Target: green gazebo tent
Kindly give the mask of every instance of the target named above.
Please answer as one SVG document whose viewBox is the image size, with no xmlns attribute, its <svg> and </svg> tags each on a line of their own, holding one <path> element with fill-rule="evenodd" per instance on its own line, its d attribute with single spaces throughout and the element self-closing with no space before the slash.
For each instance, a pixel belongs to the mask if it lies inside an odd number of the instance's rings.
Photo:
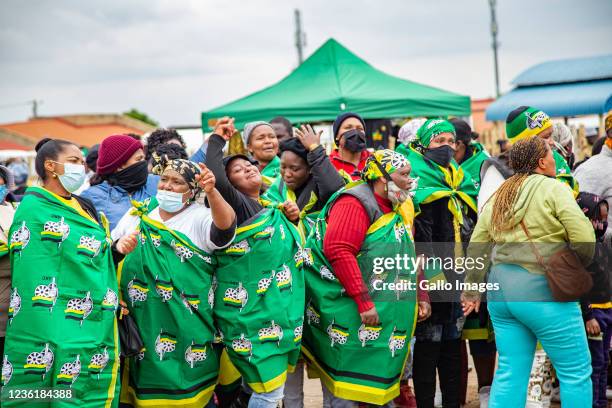
<svg viewBox="0 0 612 408">
<path fill-rule="evenodd" d="M 209 131 L 209 121 L 225 116 L 236 117 L 236 126 L 241 129 L 245 123 L 256 120 L 270 120 L 276 116 L 285 116 L 293 123 L 324 121 L 331 121 L 344 111 L 355 111 L 367 119 L 376 119 L 415 116 L 469 116 L 471 111 L 469 97 L 395 77 L 378 70 L 354 54 L 334 39 L 329 39 L 306 60 L 286 77 L 274 85 L 232 102 L 202 113 L 202 126 L 204 131 Z"/>
</svg>

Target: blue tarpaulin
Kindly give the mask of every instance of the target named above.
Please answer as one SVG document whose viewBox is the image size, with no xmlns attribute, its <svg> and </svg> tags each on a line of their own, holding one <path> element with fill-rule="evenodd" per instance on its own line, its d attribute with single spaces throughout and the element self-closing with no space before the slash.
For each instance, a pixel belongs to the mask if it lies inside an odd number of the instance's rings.
<svg viewBox="0 0 612 408">
<path fill-rule="evenodd" d="M 524 105 L 532 106 L 542 110 L 552 117 L 559 117 L 598 114 L 604 114 L 612 108 L 612 54 L 594 57 L 580 58 L 545 62 L 529 68 L 523 72 L 512 81 L 517 87 L 494 102 L 486 110 L 486 120 L 505 120 L 508 113 L 519 106 Z"/>
</svg>

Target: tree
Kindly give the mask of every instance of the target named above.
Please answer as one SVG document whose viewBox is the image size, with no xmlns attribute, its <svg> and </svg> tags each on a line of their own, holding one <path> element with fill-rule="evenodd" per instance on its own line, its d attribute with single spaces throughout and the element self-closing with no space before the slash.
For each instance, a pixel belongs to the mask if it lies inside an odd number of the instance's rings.
<svg viewBox="0 0 612 408">
<path fill-rule="evenodd" d="M 134 108 L 132 108 L 132 109 L 128 111 L 123 113 L 123 115 L 136 119 L 156 127 L 160 124 L 159 123 L 151 118 L 146 114 L 143 112 L 141 112 Z"/>
</svg>

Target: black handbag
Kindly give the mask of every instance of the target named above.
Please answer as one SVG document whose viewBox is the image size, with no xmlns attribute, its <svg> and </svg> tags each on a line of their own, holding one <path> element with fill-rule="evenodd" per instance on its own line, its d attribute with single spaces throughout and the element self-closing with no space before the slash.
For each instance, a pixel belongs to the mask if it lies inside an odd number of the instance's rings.
<svg viewBox="0 0 612 408">
<path fill-rule="evenodd" d="M 120 356 L 124 358 L 128 357 L 132 357 L 142 352 L 144 348 L 144 344 L 135 320 L 128 314 L 121 316 L 118 320 L 118 328 L 121 348 L 120 351 Z"/>
</svg>

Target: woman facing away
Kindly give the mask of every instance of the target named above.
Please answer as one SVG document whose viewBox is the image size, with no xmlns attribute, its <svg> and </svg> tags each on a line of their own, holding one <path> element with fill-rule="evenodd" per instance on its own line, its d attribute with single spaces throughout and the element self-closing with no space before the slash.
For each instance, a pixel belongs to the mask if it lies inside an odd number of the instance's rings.
<svg viewBox="0 0 612 408">
<path fill-rule="evenodd" d="M 489 408 L 524 406 L 532 363 L 537 341 L 541 343 L 555 369 L 561 385 L 561 398 L 565 407 L 590 407 L 592 403 L 591 366 L 588 345 L 578 302 L 560 302 L 554 301 L 543 269 L 535 258 L 538 250 L 546 263 L 557 250 L 568 245 L 575 251 L 584 265 L 589 265 L 593 254 L 595 238 L 592 226 L 574 200 L 571 190 L 555 179 L 555 161 L 550 146 L 539 136 L 518 141 L 510 150 L 509 159 L 514 175 L 506 180 L 484 207 L 472 236 L 468 253 L 469 258 L 481 256 L 483 247 L 495 246 L 495 253 L 488 279 L 489 284 L 499 284 L 499 290 L 487 292 L 488 308 L 493 323 L 499 355 L 499 365 L 492 388 Z M 480 300 L 478 291 L 463 291 L 463 307 L 465 315 L 479 308 Z M 466 283 L 483 283 L 486 268 L 469 270 Z"/>
</svg>

